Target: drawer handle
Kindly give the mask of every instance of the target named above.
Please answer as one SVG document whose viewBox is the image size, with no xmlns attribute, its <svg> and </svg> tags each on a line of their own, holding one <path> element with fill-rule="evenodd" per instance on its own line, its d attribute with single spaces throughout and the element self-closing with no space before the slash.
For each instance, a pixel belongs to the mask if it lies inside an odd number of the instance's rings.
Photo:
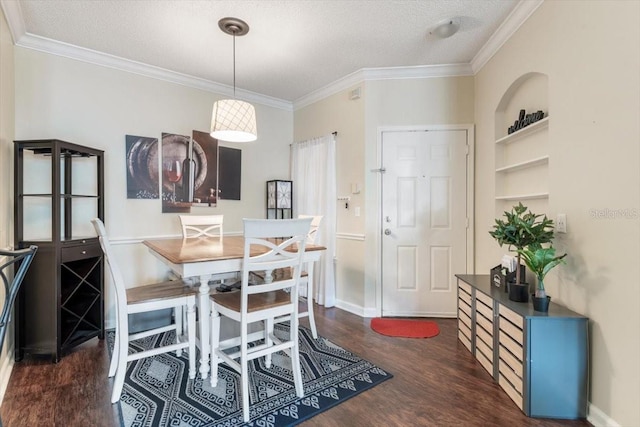
<svg viewBox="0 0 640 427">
<path fill-rule="evenodd" d="M 86 240 L 82 240 L 83 245 L 85 242 L 86 244 Z"/>
<path fill-rule="evenodd" d="M 86 250 L 83 250 L 82 253 L 83 255 L 87 253 Z"/>
</svg>

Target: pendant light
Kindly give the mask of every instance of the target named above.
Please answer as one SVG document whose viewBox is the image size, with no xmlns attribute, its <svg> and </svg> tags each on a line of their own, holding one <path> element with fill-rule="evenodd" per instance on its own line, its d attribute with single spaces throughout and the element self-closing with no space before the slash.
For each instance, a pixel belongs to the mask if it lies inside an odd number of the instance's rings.
<svg viewBox="0 0 640 427">
<path fill-rule="evenodd" d="M 249 142 L 257 139 L 257 131 L 255 109 L 253 105 L 247 102 L 241 101 L 236 99 L 235 45 L 235 40 L 236 36 L 242 36 L 248 33 L 249 27 L 247 23 L 239 19 L 230 17 L 226 17 L 221 19 L 218 23 L 220 29 L 225 33 L 233 36 L 233 99 L 227 99 L 219 100 L 214 103 L 213 108 L 211 127 L 211 136 L 221 141 L 236 142 Z"/>
</svg>

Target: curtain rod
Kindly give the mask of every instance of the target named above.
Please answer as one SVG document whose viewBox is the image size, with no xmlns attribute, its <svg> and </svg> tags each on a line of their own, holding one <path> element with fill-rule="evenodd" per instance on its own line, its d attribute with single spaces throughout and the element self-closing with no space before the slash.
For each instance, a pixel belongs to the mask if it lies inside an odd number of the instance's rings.
<svg viewBox="0 0 640 427">
<path fill-rule="evenodd" d="M 338 134 L 338 132 L 336 131 L 334 131 L 330 133 L 334 136 L 337 136 Z M 290 146 L 294 144 L 292 143 L 288 145 L 290 145 Z"/>
</svg>

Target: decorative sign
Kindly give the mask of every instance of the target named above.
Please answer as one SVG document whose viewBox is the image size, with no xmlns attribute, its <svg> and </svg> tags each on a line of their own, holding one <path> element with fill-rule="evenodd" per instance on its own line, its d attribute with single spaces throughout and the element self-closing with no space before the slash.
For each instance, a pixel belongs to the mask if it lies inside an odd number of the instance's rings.
<svg viewBox="0 0 640 427">
<path fill-rule="evenodd" d="M 519 115 L 519 119 L 515 121 L 513 125 L 508 128 L 508 135 L 522 129 L 527 126 L 536 122 L 544 118 L 544 112 L 540 110 L 536 112 L 529 114 L 525 114 L 525 109 L 521 109 Z"/>
</svg>

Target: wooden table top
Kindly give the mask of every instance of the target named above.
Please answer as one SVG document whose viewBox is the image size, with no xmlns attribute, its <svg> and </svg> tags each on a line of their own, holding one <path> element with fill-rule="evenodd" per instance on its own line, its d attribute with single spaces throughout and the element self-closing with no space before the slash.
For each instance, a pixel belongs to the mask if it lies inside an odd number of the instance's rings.
<svg viewBox="0 0 640 427">
<path fill-rule="evenodd" d="M 217 237 L 201 237 L 185 239 L 181 238 L 150 240 L 144 240 L 142 243 L 174 264 L 217 261 L 244 258 L 244 236 L 225 236 L 221 238 Z M 324 246 L 307 244 L 304 251 L 313 251 L 326 250 Z M 252 255 L 258 255 L 260 251 L 252 251 Z"/>
</svg>

